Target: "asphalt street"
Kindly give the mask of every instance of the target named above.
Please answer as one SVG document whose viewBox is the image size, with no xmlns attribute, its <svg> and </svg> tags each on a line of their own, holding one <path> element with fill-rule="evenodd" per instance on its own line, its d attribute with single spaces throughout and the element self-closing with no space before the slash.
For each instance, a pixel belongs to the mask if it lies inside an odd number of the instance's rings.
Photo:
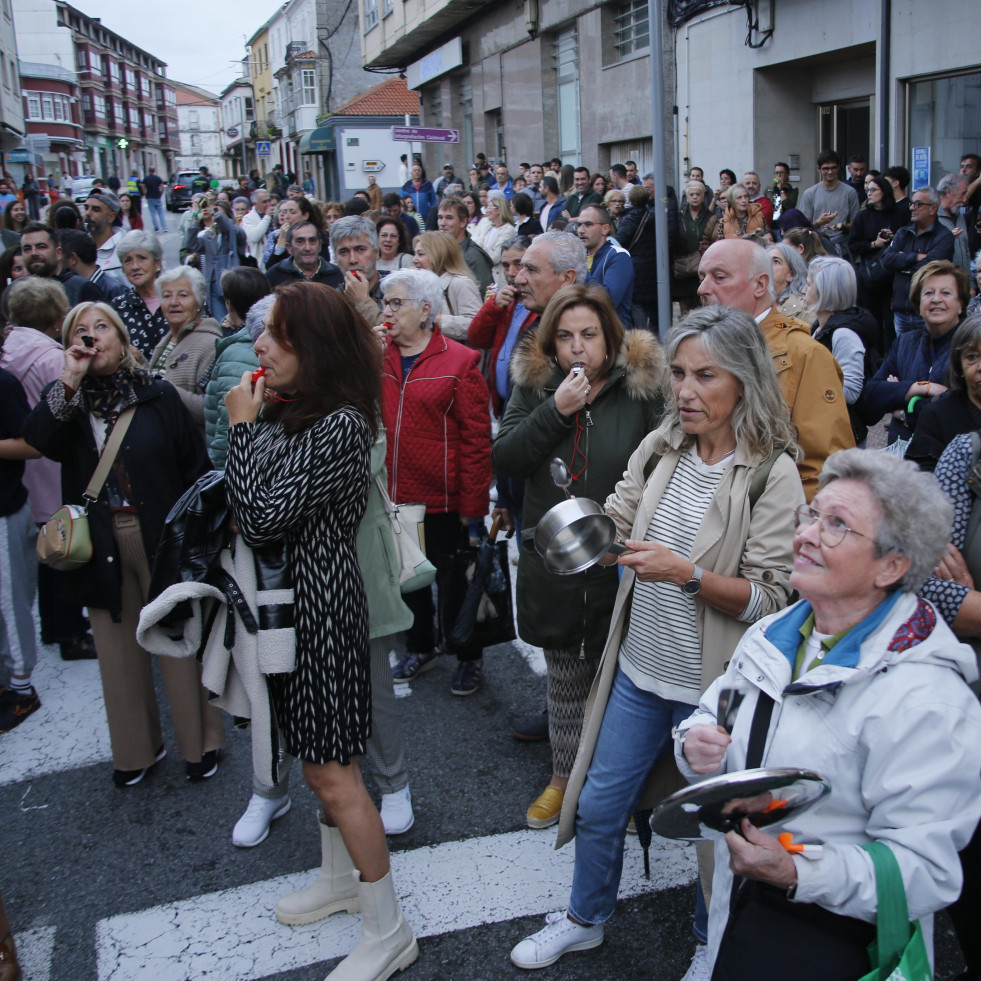
<svg viewBox="0 0 981 981">
<path fill-rule="evenodd" d="M 344 913 L 309 927 L 291 928 L 276 924 L 270 912 L 279 894 L 301 886 L 320 860 L 314 799 L 295 771 L 292 786 L 293 807 L 258 848 L 234 848 L 230 832 L 252 793 L 249 733 L 227 726 L 227 744 L 219 773 L 204 784 L 186 782 L 168 718 L 164 726 L 169 756 L 139 785 L 121 790 L 113 785 L 104 714 L 95 662 L 60 662 L 56 648 L 42 648 L 36 676 L 43 708 L 16 730 L 0 737 L 0 888 L 21 951 L 26 981 L 319 981 L 356 942 L 359 920 Z M 444 657 L 400 697 L 416 823 L 409 833 L 390 840 L 397 887 L 408 919 L 420 937 L 420 959 L 403 977 L 420 981 L 495 981 L 528 977 L 509 963 L 508 951 L 519 939 L 540 928 L 544 912 L 565 907 L 574 845 L 554 851 L 554 829 L 532 832 L 525 828 L 524 811 L 546 784 L 551 770 L 548 744 L 522 744 L 510 737 L 510 719 L 542 709 L 545 694 L 541 653 L 515 642 L 486 651 L 484 687 L 472 697 L 456 698 L 449 691 L 455 663 Z M 652 881 L 642 880 L 638 841 L 629 836 L 621 901 L 600 949 L 569 955 L 536 976 L 567 981 L 678 981 L 686 971 L 693 947 L 694 865 L 691 848 L 655 840 Z M 947 921 L 937 921 L 937 979 L 951 978 L 962 965 Z M 781 965 L 769 967 L 761 950 L 760 979 L 792 977 Z M 165 236 L 166 265 L 176 263 L 177 238 Z"/>
</svg>

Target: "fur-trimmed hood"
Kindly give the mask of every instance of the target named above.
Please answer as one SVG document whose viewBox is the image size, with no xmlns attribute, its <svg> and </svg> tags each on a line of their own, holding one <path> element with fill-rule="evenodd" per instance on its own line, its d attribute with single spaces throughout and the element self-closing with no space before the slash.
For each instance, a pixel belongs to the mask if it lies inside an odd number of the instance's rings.
<svg viewBox="0 0 981 981">
<path fill-rule="evenodd" d="M 612 370 L 611 380 L 623 375 L 626 390 L 630 397 L 637 400 L 650 400 L 659 394 L 664 376 L 665 364 L 663 349 L 652 332 L 642 329 L 632 329 L 625 332 L 624 339 Z M 516 386 L 529 389 L 541 395 L 558 387 L 565 375 L 540 347 L 537 330 L 528 333 L 516 346 L 510 364 L 510 370 Z"/>
</svg>

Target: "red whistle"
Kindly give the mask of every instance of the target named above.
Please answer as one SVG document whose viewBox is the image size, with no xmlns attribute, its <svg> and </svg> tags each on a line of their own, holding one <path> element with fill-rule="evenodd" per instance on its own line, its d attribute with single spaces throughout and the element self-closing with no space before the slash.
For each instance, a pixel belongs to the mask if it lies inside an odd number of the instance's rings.
<svg viewBox="0 0 981 981">
<path fill-rule="evenodd" d="M 266 373 L 266 369 L 264 367 L 260 367 L 252 373 L 251 380 L 253 387 L 256 385 L 259 378 L 264 377 Z"/>
</svg>

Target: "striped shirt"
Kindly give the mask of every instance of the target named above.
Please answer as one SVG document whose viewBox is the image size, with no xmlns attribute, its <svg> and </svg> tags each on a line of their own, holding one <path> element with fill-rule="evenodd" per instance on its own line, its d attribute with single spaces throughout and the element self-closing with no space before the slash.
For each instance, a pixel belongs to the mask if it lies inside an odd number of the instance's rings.
<svg viewBox="0 0 981 981">
<path fill-rule="evenodd" d="M 701 652 L 696 620 L 695 600 L 671 582 L 638 582 L 634 584 L 629 623 L 619 651 L 619 666 L 636 686 L 666 699 L 697 705 L 701 691 Z M 695 445 L 681 457 L 652 518 L 644 539 L 660 543 L 679 555 L 690 558 L 696 535 L 711 501 L 732 461 L 731 456 L 711 466 L 701 462 Z M 749 622 L 758 618 L 762 598 L 752 583 L 750 601 L 738 619 Z"/>
</svg>

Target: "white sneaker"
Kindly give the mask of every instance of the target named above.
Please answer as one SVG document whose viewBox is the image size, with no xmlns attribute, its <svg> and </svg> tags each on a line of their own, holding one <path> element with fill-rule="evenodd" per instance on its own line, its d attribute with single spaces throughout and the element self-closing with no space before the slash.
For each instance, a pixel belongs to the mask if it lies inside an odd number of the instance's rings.
<svg viewBox="0 0 981 981">
<path fill-rule="evenodd" d="M 544 968 L 554 963 L 567 952 L 591 949 L 600 945 L 605 937 L 603 925 L 583 926 L 569 919 L 565 911 L 549 913 L 546 917 L 546 926 L 537 933 L 525 939 L 515 946 L 511 952 L 510 959 L 515 966 L 525 969 Z"/>
<path fill-rule="evenodd" d="M 402 790 L 382 795 L 380 813 L 386 835 L 397 835 L 405 833 L 414 825 L 414 817 L 409 786 L 407 784 Z"/>
<path fill-rule="evenodd" d="M 681 981 L 711 981 L 713 965 L 709 957 L 707 944 L 697 943 L 691 963 L 691 965 Z"/>
<path fill-rule="evenodd" d="M 271 822 L 287 813 L 291 807 L 291 799 L 288 797 L 272 799 L 253 794 L 246 810 L 234 827 L 232 839 L 235 846 L 246 848 L 253 847 L 261 843 L 268 836 Z"/>
</svg>

